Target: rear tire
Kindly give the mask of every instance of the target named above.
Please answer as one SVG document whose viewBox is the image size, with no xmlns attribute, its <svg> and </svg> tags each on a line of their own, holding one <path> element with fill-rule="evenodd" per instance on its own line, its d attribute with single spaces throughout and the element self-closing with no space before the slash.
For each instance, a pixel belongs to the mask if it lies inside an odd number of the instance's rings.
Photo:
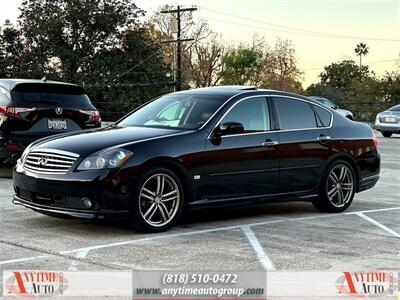
<svg viewBox="0 0 400 300">
<path fill-rule="evenodd" d="M 356 185 L 356 177 L 352 166 L 347 162 L 343 160 L 336 160 L 329 165 L 323 174 L 319 190 L 318 199 L 313 200 L 313 205 L 319 210 L 323 212 L 336 213 L 345 211 L 351 204 L 355 195 Z"/>
<path fill-rule="evenodd" d="M 393 133 L 391 132 L 387 132 L 383 131 L 382 134 L 384 137 L 390 138 L 391 137 Z"/>
<path fill-rule="evenodd" d="M 182 213 L 184 205 L 184 192 L 181 181 L 176 174 L 168 169 L 160 167 L 155 167 L 147 171 L 138 179 L 131 201 L 130 216 L 129 221 L 131 226 L 139 231 L 152 232 L 162 232 L 167 230 L 175 224 Z"/>
</svg>

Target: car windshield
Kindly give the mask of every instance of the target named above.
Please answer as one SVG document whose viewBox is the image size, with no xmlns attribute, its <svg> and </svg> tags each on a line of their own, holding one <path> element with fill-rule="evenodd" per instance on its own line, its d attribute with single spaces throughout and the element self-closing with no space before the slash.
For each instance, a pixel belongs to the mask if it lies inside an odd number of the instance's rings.
<svg viewBox="0 0 400 300">
<path fill-rule="evenodd" d="M 396 105 L 396 106 L 390 108 L 389 111 L 400 111 L 400 105 Z"/>
<path fill-rule="evenodd" d="M 130 115 L 117 124 L 121 126 L 133 126 L 156 127 L 160 127 L 182 129 L 196 129 L 202 126 L 222 104 L 226 98 L 226 97 L 210 95 L 186 94 L 169 94 L 161 97 L 141 107 Z"/>
</svg>

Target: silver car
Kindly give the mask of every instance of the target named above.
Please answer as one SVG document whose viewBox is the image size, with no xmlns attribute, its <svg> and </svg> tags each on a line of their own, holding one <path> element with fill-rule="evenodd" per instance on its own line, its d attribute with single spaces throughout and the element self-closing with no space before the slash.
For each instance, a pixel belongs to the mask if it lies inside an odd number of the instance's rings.
<svg viewBox="0 0 400 300">
<path fill-rule="evenodd" d="M 375 128 L 379 131 L 381 132 L 384 137 L 390 137 L 395 133 L 399 134 L 400 132 L 400 105 L 397 105 L 377 114 L 375 122 Z"/>
<path fill-rule="evenodd" d="M 319 96 L 310 96 L 308 97 L 316 101 L 327 107 L 335 110 L 340 114 L 345 117 L 346 117 L 351 120 L 354 120 L 354 117 L 352 112 L 348 110 L 340 108 L 334 103 L 331 101 L 323 97 Z"/>
</svg>

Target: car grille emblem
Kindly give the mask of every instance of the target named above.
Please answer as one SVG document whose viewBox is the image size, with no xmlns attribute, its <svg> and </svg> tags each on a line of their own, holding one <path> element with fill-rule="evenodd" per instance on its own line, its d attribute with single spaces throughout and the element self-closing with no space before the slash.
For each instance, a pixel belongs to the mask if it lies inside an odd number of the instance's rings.
<svg viewBox="0 0 400 300">
<path fill-rule="evenodd" d="M 63 113 L 63 109 L 61 107 L 57 107 L 55 110 L 55 111 L 57 115 L 61 115 Z"/>
<path fill-rule="evenodd" d="M 40 166 L 45 166 L 46 165 L 48 161 L 47 158 L 41 158 L 39 161 Z"/>
</svg>

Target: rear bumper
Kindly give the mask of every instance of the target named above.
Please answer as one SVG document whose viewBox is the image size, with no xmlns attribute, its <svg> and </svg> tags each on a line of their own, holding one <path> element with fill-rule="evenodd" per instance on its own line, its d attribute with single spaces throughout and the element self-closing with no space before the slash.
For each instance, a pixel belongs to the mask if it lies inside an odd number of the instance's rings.
<svg viewBox="0 0 400 300">
<path fill-rule="evenodd" d="M 360 192 L 374 187 L 378 181 L 380 177 L 379 175 L 374 175 L 365 178 L 359 181 L 358 190 L 358 192 Z"/>
<path fill-rule="evenodd" d="M 396 123 L 395 124 L 391 124 L 387 123 L 388 124 L 380 123 L 376 123 L 375 125 L 375 129 L 382 132 L 383 131 L 385 132 L 400 133 L 400 124 Z"/>
</svg>

